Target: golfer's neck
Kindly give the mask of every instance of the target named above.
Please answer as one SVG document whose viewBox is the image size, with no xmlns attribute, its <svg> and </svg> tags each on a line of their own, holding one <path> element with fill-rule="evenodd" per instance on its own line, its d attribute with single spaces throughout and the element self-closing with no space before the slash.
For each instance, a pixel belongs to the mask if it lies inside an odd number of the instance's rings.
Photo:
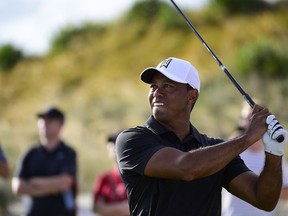
<svg viewBox="0 0 288 216">
<path fill-rule="evenodd" d="M 190 124 L 189 120 L 182 120 L 176 119 L 178 120 L 175 120 L 167 122 L 161 122 L 160 120 L 160 123 L 170 131 L 171 131 L 182 141 L 190 132 Z"/>
</svg>

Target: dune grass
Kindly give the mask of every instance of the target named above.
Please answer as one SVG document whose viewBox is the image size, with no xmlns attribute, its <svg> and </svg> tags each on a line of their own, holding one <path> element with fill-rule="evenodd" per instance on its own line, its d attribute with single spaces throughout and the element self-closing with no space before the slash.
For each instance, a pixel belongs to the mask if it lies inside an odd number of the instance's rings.
<svg viewBox="0 0 288 216">
<path fill-rule="evenodd" d="M 243 98 L 231 83 L 193 33 L 186 29 L 166 29 L 157 22 L 147 25 L 140 22 L 126 22 L 121 19 L 113 23 L 107 24 L 107 29 L 104 34 L 91 35 L 79 36 L 70 44 L 66 50 L 54 55 L 48 55 L 42 58 L 29 58 L 22 61 L 8 73 L 0 75 L 0 84 L 1 88 L 0 99 L 0 138 L 7 156 L 12 172 L 15 170 L 16 164 L 22 153 L 30 146 L 38 141 L 35 115 L 38 111 L 51 104 L 56 105 L 63 109 L 68 117 L 63 133 L 63 138 L 77 150 L 78 154 L 79 176 L 80 190 L 85 191 L 91 190 L 94 179 L 101 172 L 111 166 L 105 147 L 106 137 L 109 132 L 125 128 L 143 124 L 150 114 L 147 96 L 148 86 L 139 81 L 139 75 L 144 68 L 157 65 L 163 59 L 170 56 L 176 56 L 191 61 L 199 71 L 202 84 L 200 97 L 192 114 L 191 121 L 204 133 L 215 136 L 228 137 L 233 130 L 238 120 Z M 276 11 L 270 11 L 248 16 L 232 16 L 228 17 L 218 14 L 212 14 L 204 11 L 189 13 L 189 17 L 194 23 L 201 34 L 213 50 L 251 96 L 263 100 L 277 116 L 282 124 L 287 127 L 288 114 L 284 112 L 287 102 L 287 91 L 288 82 L 287 78 L 279 79 L 263 79 L 259 76 L 250 75 L 245 77 L 241 77 L 234 65 L 236 53 L 244 44 L 256 41 L 260 38 L 266 37 L 271 39 L 284 48 L 287 44 L 288 27 L 287 9 Z"/>
</svg>

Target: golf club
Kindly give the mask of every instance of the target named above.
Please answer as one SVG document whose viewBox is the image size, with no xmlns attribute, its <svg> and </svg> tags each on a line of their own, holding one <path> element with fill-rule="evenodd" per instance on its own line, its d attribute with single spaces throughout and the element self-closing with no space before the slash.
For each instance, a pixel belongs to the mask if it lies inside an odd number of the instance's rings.
<svg viewBox="0 0 288 216">
<path fill-rule="evenodd" d="M 254 107 L 255 103 L 252 99 L 244 90 L 240 85 L 234 78 L 231 74 L 223 64 L 216 55 L 210 48 L 208 45 L 201 36 L 196 29 L 185 15 L 173 0 L 171 0 L 172 3 L 177 10 L 182 16 L 183 17 L 190 28 L 195 34 L 214 59 L 216 61 L 223 71 L 228 77 L 239 91 L 250 106 L 252 108 Z M 284 137 L 283 135 L 279 135 L 276 139 L 279 143 L 280 142 L 284 141 Z M 281 129 L 282 127 L 278 128 Z"/>
</svg>

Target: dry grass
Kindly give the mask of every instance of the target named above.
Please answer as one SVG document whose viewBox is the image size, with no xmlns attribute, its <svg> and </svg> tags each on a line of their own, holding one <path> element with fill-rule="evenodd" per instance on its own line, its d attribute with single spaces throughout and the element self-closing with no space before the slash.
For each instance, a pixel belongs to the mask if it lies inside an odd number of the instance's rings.
<svg viewBox="0 0 288 216">
<path fill-rule="evenodd" d="M 164 58 L 171 56 L 177 56 L 191 61 L 200 72 L 200 76 L 203 83 L 200 97 L 190 119 L 201 131 L 210 135 L 228 137 L 238 120 L 241 105 L 243 98 L 237 91 L 192 32 L 188 31 L 166 30 L 156 23 L 144 27 L 139 24 L 124 24 L 119 22 L 111 24 L 105 35 L 83 40 L 78 39 L 70 50 L 52 57 L 47 57 L 40 59 L 29 59 L 22 62 L 8 75 L 0 75 L 0 82 L 1 89 L 0 98 L 0 137 L 12 169 L 14 170 L 21 153 L 33 143 L 37 142 L 37 134 L 34 114 L 49 104 L 56 104 L 66 112 L 68 119 L 63 135 L 64 139 L 74 147 L 78 153 L 80 189 L 87 191 L 91 189 L 94 178 L 111 164 L 107 156 L 104 144 L 107 134 L 111 131 L 143 124 L 150 113 L 147 98 L 148 87 L 139 81 L 139 73 L 148 66 L 155 65 Z M 256 40 L 260 37 L 268 37 L 280 44 L 287 44 L 287 37 L 288 33 L 286 12 L 269 12 L 248 17 L 220 17 L 215 24 L 205 23 L 204 15 L 200 13 L 190 17 L 197 23 L 198 30 L 213 50 L 227 67 L 232 69 L 232 74 L 237 77 L 237 69 L 233 68 L 234 56 L 243 44 Z M 277 80 L 262 81 L 252 77 L 248 77 L 239 81 L 251 96 L 263 99 L 273 112 L 277 113 L 282 124 L 287 125 L 288 115 L 282 111 L 287 104 L 287 80 Z"/>
</svg>

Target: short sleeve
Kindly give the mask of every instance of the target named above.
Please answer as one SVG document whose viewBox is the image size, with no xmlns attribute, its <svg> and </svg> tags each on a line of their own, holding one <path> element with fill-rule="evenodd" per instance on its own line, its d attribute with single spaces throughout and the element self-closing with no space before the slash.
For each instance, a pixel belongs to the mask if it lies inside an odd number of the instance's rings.
<svg viewBox="0 0 288 216">
<path fill-rule="evenodd" d="M 144 170 L 149 160 L 155 152 L 164 147 L 166 147 L 160 141 L 155 138 L 151 131 L 143 127 L 136 127 L 138 128 L 129 129 L 121 133 L 118 137 L 116 143 L 116 152 L 117 160 L 119 167 L 120 173 L 126 172 L 126 174 L 129 172 L 134 172 L 141 175 L 144 175 Z"/>
<path fill-rule="evenodd" d="M 62 172 L 65 173 L 70 174 L 68 175 L 76 176 L 77 170 L 77 165 L 76 152 L 72 149 L 68 149 L 67 153 L 66 154 L 65 162 L 63 163 Z"/>
<path fill-rule="evenodd" d="M 28 167 L 28 163 L 29 159 L 33 153 L 33 150 L 29 151 L 27 151 L 24 153 L 23 154 L 19 160 L 18 163 L 14 176 L 17 177 L 25 179 L 28 179 L 30 177 L 30 173 Z"/>
</svg>

